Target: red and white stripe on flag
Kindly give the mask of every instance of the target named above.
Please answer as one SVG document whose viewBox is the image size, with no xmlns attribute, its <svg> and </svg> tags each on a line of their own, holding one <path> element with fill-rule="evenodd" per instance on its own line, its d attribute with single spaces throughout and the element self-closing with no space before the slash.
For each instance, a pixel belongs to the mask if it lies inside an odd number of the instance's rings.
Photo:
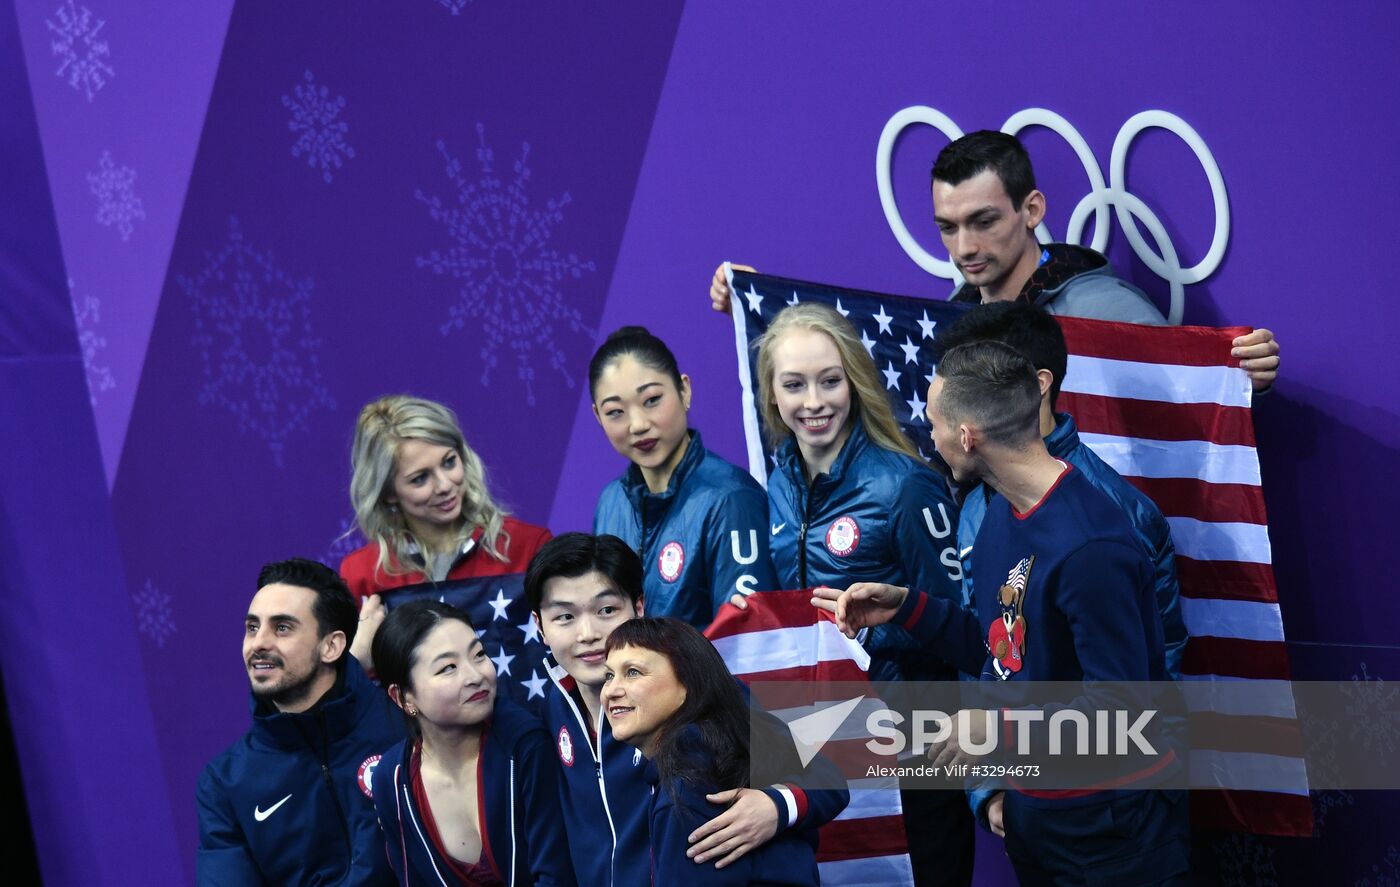
<svg viewBox="0 0 1400 887">
<path fill-rule="evenodd" d="M 822 699 L 822 689 L 834 682 L 866 682 L 869 657 L 860 645 L 839 632 L 830 616 L 810 605 L 810 591 L 774 591 L 750 596 L 746 610 L 724 605 L 706 633 L 734 674 L 746 682 L 784 682 L 788 691 L 783 704 L 806 712 L 846 698 Z M 913 879 L 904 829 L 897 779 L 846 774 L 851 800 L 844 812 L 820 830 L 818 861 L 822 885 L 912 885 Z M 874 737 L 843 732 L 834 741 L 859 742 Z M 790 721 L 793 711 L 773 710 L 778 717 Z M 863 723 L 863 719 L 849 718 L 848 724 Z"/>
<path fill-rule="evenodd" d="M 1149 327 L 1058 316 L 1071 355 L 1057 408 L 1074 416 L 1082 441 L 1157 504 L 1169 523 L 1175 547 L 1183 617 L 1190 637 L 1182 666 L 1183 680 L 1285 681 L 1290 678 L 1252 422 L 1250 379 L 1230 355 L 1232 339 L 1249 331 L 1245 328 Z M 1228 789 L 1192 792 L 1192 826 L 1282 835 L 1311 835 L 1313 822 L 1302 756 L 1222 749 L 1193 749 L 1189 763 L 1194 784 L 1213 781 L 1206 774 L 1220 774 Z M 1296 713 L 1288 705 L 1274 713 L 1282 730 L 1296 730 Z"/>
</svg>

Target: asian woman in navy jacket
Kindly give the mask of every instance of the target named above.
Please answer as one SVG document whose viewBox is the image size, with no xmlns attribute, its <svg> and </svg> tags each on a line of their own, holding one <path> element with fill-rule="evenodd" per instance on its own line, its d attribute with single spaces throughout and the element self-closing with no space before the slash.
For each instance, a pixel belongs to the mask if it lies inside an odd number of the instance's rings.
<svg viewBox="0 0 1400 887">
<path fill-rule="evenodd" d="M 653 786 L 648 817 L 651 848 L 651 881 L 654 887 L 677 885 L 784 885 L 814 887 L 819 883 L 813 832 L 785 832 L 723 868 L 697 865 L 686 856 L 689 835 L 724 809 L 706 800 L 706 795 L 730 786 L 746 784 L 750 774 L 750 716 L 739 686 L 710 642 L 691 626 L 675 618 L 636 618 L 617 626 L 607 640 L 602 702 L 614 738 L 637 748 L 646 758 L 647 778 Z"/>
<path fill-rule="evenodd" d="M 411 738 L 386 751 L 372 772 L 373 797 L 391 865 L 402 884 L 455 884 L 482 887 L 574 884 L 564 826 L 558 810 L 560 785 L 552 744 L 542 725 L 533 716 L 497 694 L 496 673 L 466 614 L 445 603 L 420 599 L 393 609 L 373 640 L 373 654 L 381 682 L 408 719 Z"/>
<path fill-rule="evenodd" d="M 651 615 L 678 617 L 703 630 L 709 625 L 719 607 L 733 595 L 777 588 L 769 550 L 766 500 L 762 487 L 749 475 L 704 447 L 699 433 L 687 427 L 692 388 L 667 345 L 644 328 L 630 325 L 612 333 L 591 359 L 589 373 L 593 411 L 613 447 L 632 462 L 622 476 L 605 487 L 595 510 L 594 533 L 621 537 L 643 559 L 646 607 Z"/>
</svg>

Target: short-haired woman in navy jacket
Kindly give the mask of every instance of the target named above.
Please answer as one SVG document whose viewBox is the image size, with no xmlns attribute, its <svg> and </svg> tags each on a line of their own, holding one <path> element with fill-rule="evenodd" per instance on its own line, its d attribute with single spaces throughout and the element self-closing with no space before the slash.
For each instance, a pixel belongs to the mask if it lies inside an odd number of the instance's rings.
<svg viewBox="0 0 1400 887">
<path fill-rule="evenodd" d="M 445 603 L 422 599 L 404 604 L 392 610 L 373 640 L 373 655 L 381 682 L 408 719 L 411 738 L 384 753 L 372 776 L 373 798 L 392 867 L 402 884 L 453 884 L 480 887 L 575 884 L 564 829 L 558 810 L 560 785 L 552 744 L 539 720 L 496 693 L 496 673 L 466 614 Z"/>
<path fill-rule="evenodd" d="M 647 758 L 647 777 L 654 785 L 648 816 L 651 847 L 652 883 L 655 887 L 678 885 L 785 885 L 813 887 L 819 883 L 814 832 L 783 833 L 723 868 L 696 865 L 686 856 L 690 834 L 724 810 L 706 800 L 706 795 L 727 787 L 747 784 L 750 772 L 749 711 L 738 685 L 712 644 L 691 626 L 675 618 L 638 618 L 620 624 L 609 637 L 602 700 L 613 737 L 636 747 Z"/>
<path fill-rule="evenodd" d="M 612 333 L 594 355 L 588 367 L 593 411 L 613 447 L 632 462 L 624 474 L 605 488 L 596 507 L 593 532 L 618 536 L 637 551 L 643 562 L 646 608 L 651 615 L 677 617 L 701 629 L 708 627 L 719 607 L 735 595 L 777 588 L 769 551 L 768 510 L 764 491 L 750 475 L 703 447 L 699 433 L 687 427 L 692 387 L 667 346 L 644 328 L 630 325 Z"/>
</svg>

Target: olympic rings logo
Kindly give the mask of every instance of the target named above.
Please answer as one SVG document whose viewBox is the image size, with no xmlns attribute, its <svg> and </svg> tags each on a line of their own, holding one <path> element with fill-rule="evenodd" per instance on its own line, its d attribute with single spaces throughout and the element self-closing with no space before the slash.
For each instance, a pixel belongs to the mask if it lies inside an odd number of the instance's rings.
<svg viewBox="0 0 1400 887">
<path fill-rule="evenodd" d="M 1217 269 L 1225 253 L 1230 225 L 1228 198 L 1218 164 L 1199 134 L 1178 116 L 1162 110 L 1143 111 L 1128 119 L 1118 133 L 1112 148 L 1108 183 L 1086 141 L 1064 117 L 1044 108 L 1031 108 L 1014 113 L 1000 129 L 1013 136 L 1029 126 L 1044 126 L 1061 136 L 1071 146 L 1087 173 L 1091 190 L 1073 209 L 1063 241 L 1079 245 L 1090 211 L 1095 215 L 1094 237 L 1089 247 L 1101 252 L 1106 248 L 1109 234 L 1108 213 L 1111 206 L 1125 235 L 1136 255 L 1151 271 L 1170 284 L 1169 324 L 1180 325 L 1184 308 L 1184 286 L 1204 280 Z M 1141 131 L 1156 126 L 1176 134 L 1193 151 L 1208 178 L 1214 206 L 1215 226 L 1212 241 L 1204 259 L 1185 269 L 1161 221 L 1144 202 L 1127 190 L 1125 165 L 1129 145 Z M 962 279 L 951 261 L 931 255 L 910 234 L 895 203 L 891 177 L 893 146 L 899 134 L 914 123 L 934 126 L 952 140 L 963 136 L 962 130 L 946 115 L 926 105 L 901 109 L 888 120 L 879 138 L 876 161 L 876 179 L 882 207 L 890 228 L 906 254 L 929 273 L 955 281 Z M 1155 241 L 1156 251 L 1145 241 L 1137 223 L 1139 219 Z M 1043 222 L 1035 232 L 1042 243 L 1053 239 Z"/>
</svg>

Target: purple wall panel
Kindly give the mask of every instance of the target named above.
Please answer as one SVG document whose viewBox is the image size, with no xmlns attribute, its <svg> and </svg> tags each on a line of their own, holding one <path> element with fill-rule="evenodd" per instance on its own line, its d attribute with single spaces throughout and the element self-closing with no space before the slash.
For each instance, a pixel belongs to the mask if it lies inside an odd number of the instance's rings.
<svg viewBox="0 0 1400 887">
<path fill-rule="evenodd" d="M 207 105 L 232 0 L 116 2 L 109 0 L 15 0 L 75 314 L 84 343 L 85 364 L 109 488 L 117 467 Z"/>
<path fill-rule="evenodd" d="M 169 800 L 162 782 L 149 778 L 162 769 L 132 616 L 84 374 L 84 366 L 63 275 L 63 263 L 13 7 L 0 3 L 0 169 L 5 171 L 4 201 L 0 205 L 0 290 L 5 308 L 0 314 L 0 452 L 0 545 L 5 553 L 0 571 L 5 607 L 0 623 L 0 661 L 41 871 L 47 884 L 128 883 L 133 847 L 143 848 L 142 876 L 152 883 L 176 883 L 181 871 Z"/>
</svg>

